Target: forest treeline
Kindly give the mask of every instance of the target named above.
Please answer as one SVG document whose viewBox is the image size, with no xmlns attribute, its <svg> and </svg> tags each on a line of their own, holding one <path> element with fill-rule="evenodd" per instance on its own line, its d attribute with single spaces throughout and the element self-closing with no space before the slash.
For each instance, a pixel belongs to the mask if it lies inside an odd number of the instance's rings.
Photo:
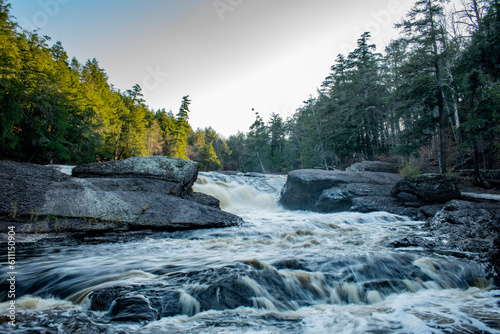
<svg viewBox="0 0 500 334">
<path fill-rule="evenodd" d="M 443 173 L 462 168 L 499 168 L 498 152 L 500 148 L 499 124 L 500 120 L 500 7 L 498 1 L 467 0 L 461 9 L 446 14 L 442 1 L 418 0 L 403 21 L 395 25 L 400 31 L 400 37 L 390 43 L 382 55 L 370 41 L 370 33 L 366 32 L 358 39 L 356 49 L 346 55 L 338 55 L 331 71 L 314 96 L 304 102 L 294 115 L 286 120 L 274 113 L 266 124 L 258 114 L 248 133 L 229 137 L 228 144 L 232 152 L 232 168 L 275 171 L 303 168 L 331 168 L 341 166 L 345 163 L 388 155 L 398 155 L 405 161 L 414 156 L 419 156 L 433 164 Z"/>
<path fill-rule="evenodd" d="M 74 163 L 127 158 L 132 156 L 165 155 L 191 159 L 199 162 L 202 170 L 227 170 L 279 172 L 300 168 L 321 168 L 328 169 L 358 160 L 371 159 L 386 155 L 396 155 L 406 160 L 413 156 L 421 156 L 433 163 L 444 173 L 456 168 L 498 168 L 500 108 L 500 6 L 497 0 L 468 0 L 452 13 L 445 13 L 443 2 L 435 0 L 418 0 L 402 22 L 396 24 L 401 37 L 393 41 L 380 54 L 370 40 L 370 33 L 366 32 L 359 37 L 356 48 L 347 55 L 338 55 L 320 88 L 289 119 L 273 113 L 267 121 L 258 114 L 247 132 L 223 138 L 211 128 L 193 130 L 189 124 L 189 95 L 184 97 L 177 112 L 150 109 L 144 101 L 139 84 L 124 92 L 114 89 L 97 60 L 93 59 L 81 64 L 74 58 L 70 60 L 59 41 L 49 47 L 49 39 L 34 32 L 23 31 L 9 15 L 9 5 L 0 0 L 0 154 L 4 157 L 27 161 Z"/>
<path fill-rule="evenodd" d="M 117 91 L 109 82 L 104 69 L 100 67 L 96 59 L 92 59 L 83 64 L 74 58 L 70 60 L 61 43 L 57 42 L 49 47 L 49 37 L 22 30 L 9 15 L 10 4 L 0 0 L 0 156 L 21 161 L 48 163 L 80 163 L 128 158 L 133 156 L 166 155 L 199 161 L 203 169 L 218 169 L 222 166 L 219 159 L 226 159 L 229 151 L 225 142 L 212 128 L 193 131 L 188 121 L 190 100 L 188 94 L 183 98 L 177 113 L 164 110 L 152 110 L 146 105 L 139 84 L 124 92 Z"/>
</svg>

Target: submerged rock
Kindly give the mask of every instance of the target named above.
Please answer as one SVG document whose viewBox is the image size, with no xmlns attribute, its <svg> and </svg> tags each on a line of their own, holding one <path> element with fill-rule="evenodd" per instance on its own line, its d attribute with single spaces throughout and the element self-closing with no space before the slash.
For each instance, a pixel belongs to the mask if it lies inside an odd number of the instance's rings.
<svg viewBox="0 0 500 334">
<path fill-rule="evenodd" d="M 392 188 L 391 192 L 392 196 L 396 197 L 402 192 L 415 195 L 421 201 L 433 203 L 445 203 L 454 199 L 459 199 L 461 195 L 456 182 L 447 176 L 439 174 L 424 174 L 411 178 L 406 178 L 401 180 Z"/>
</svg>

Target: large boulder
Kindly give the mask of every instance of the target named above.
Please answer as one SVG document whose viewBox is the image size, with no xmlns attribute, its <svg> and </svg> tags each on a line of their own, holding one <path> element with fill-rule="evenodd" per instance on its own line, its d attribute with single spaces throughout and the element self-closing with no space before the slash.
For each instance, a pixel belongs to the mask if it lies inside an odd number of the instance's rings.
<svg viewBox="0 0 500 334">
<path fill-rule="evenodd" d="M 398 173 L 401 168 L 401 165 L 396 163 L 392 163 L 377 161 L 364 161 L 362 162 L 356 163 L 346 169 L 346 171 L 355 172 L 361 172 L 366 171 L 370 172 L 389 173 Z"/>
<path fill-rule="evenodd" d="M 8 161 L 0 161 L 0 215 L 7 215 L 15 216 L 19 213 L 28 213 L 36 208 L 40 209 L 45 201 L 44 197 L 47 190 L 52 188 L 52 185 L 68 180 L 71 177 L 54 169 L 37 165 L 20 163 Z"/>
<path fill-rule="evenodd" d="M 438 243 L 446 244 L 446 247 L 453 248 L 463 251 L 479 253 L 483 252 L 487 253 L 495 248 L 495 240 L 500 230 L 500 215 L 498 212 L 498 205 L 485 203 L 476 203 L 459 200 L 452 200 L 443 206 L 443 208 L 427 221 L 427 226 L 438 239 Z"/>
<path fill-rule="evenodd" d="M 401 180 L 395 184 L 391 191 L 392 196 L 396 197 L 401 193 L 408 193 L 416 196 L 421 201 L 433 203 L 445 203 L 454 199 L 459 199 L 461 196 L 457 183 L 452 179 L 442 174 L 423 174 L 412 178 L 406 178 Z"/>
<path fill-rule="evenodd" d="M 242 223 L 241 218 L 220 210 L 217 200 L 205 195 L 194 194 L 189 185 L 197 171 L 181 171 L 188 166 L 194 165 L 187 161 L 184 167 L 178 159 L 173 159 L 169 165 L 166 158 L 159 159 L 153 158 L 144 158 L 145 164 L 134 158 L 136 166 L 152 166 L 149 162 L 154 161 L 153 165 L 176 166 L 181 170 L 176 178 L 167 176 L 172 170 L 169 166 L 163 177 L 154 167 L 149 169 L 151 174 L 144 176 L 147 168 L 139 170 L 138 174 L 132 174 L 132 169 L 127 173 L 119 174 L 122 178 L 116 178 L 112 176 L 79 178 L 69 176 L 49 167 L 37 165 L 0 161 L 0 215 L 11 222 L 24 222 L 16 224 L 18 233 L 78 232 L 95 233 L 114 231 L 153 230 L 166 231 L 233 226 Z M 112 167 L 122 171 L 131 168 L 129 161 L 124 161 L 124 169 L 117 160 Z"/>
<path fill-rule="evenodd" d="M 119 178 L 125 178 L 136 177 L 166 181 L 179 185 L 182 191 L 186 191 L 190 189 L 196 181 L 198 173 L 198 163 L 178 158 L 173 158 L 161 156 L 151 156 L 149 157 L 135 157 L 120 161 L 111 161 L 100 163 L 95 163 L 78 166 L 73 169 L 72 175 L 79 178 L 94 177 Z"/>
<path fill-rule="evenodd" d="M 391 197 L 390 191 L 394 184 L 402 178 L 397 174 L 366 172 L 354 172 L 311 170 L 297 170 L 289 173 L 286 184 L 282 190 L 280 202 L 285 208 L 295 210 L 308 210 L 322 212 L 360 211 L 358 212 L 385 211 L 392 212 L 401 210 L 398 200 Z"/>
</svg>

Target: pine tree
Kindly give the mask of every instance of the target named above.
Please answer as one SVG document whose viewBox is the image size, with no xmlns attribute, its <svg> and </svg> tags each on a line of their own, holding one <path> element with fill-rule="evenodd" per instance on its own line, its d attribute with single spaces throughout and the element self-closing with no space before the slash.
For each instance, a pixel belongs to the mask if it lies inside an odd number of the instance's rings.
<svg viewBox="0 0 500 334">
<path fill-rule="evenodd" d="M 188 131 L 191 129 L 188 123 L 189 115 L 189 105 L 191 104 L 191 100 L 189 99 L 189 95 L 184 96 L 178 113 L 177 113 L 175 122 L 176 124 L 176 128 L 174 134 L 175 137 L 173 147 L 173 156 L 185 159 L 187 159 L 187 149 Z"/>
<path fill-rule="evenodd" d="M 439 162 L 440 170 L 443 174 L 447 172 L 446 137 L 445 135 L 446 123 L 445 102 L 446 96 L 444 88 L 443 71 L 443 65 L 446 37 L 446 33 L 442 23 L 444 20 L 444 10 L 442 5 L 434 0 L 418 0 L 408 14 L 406 19 L 402 23 L 395 25 L 399 28 L 402 29 L 407 41 L 412 46 L 411 51 L 413 55 L 411 60 L 412 73 L 407 73 L 410 75 L 420 76 L 424 81 L 418 82 L 426 85 L 432 89 L 423 90 L 423 94 L 415 91 L 416 94 L 421 94 L 420 98 L 427 101 L 430 106 L 435 109 L 438 126 L 439 150 Z M 425 75 L 431 75 L 427 79 Z"/>
<path fill-rule="evenodd" d="M 219 170 L 221 166 L 221 164 L 217 156 L 213 146 L 213 142 L 210 142 L 206 145 L 205 145 L 201 151 L 201 163 L 203 164 L 205 171 L 212 170 Z"/>
<path fill-rule="evenodd" d="M 263 173 L 267 171 L 266 164 L 267 166 L 268 143 L 269 137 L 268 130 L 262 117 L 256 112 L 256 118 L 254 122 L 250 127 L 250 131 L 247 138 L 248 140 L 248 148 L 251 155 L 250 159 L 257 164 L 254 168 L 258 169 Z"/>
</svg>

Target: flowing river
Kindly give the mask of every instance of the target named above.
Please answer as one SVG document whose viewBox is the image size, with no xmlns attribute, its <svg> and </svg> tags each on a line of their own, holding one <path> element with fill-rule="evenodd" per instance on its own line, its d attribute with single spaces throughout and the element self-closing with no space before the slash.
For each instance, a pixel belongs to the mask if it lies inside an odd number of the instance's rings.
<svg viewBox="0 0 500 334">
<path fill-rule="evenodd" d="M 485 267 L 461 257 L 433 254 L 419 248 L 391 248 L 386 245 L 409 234 L 418 234 L 423 223 L 383 212 L 323 214 L 282 209 L 278 204 L 279 193 L 287 179 L 283 176 L 249 177 L 201 172 L 194 191 L 210 194 L 220 199 L 222 208 L 243 218 L 245 222 L 241 227 L 154 234 L 120 243 L 78 244 L 59 246 L 54 244 L 38 249 L 17 250 L 18 274 L 16 284 L 17 328 L 12 328 L 3 317 L 0 332 L 14 333 L 336 333 L 500 333 L 500 291 L 485 279 Z M 107 309 L 92 312 L 89 298 L 93 291 L 114 286 L 151 287 L 160 298 L 163 290 L 174 291 L 178 299 L 178 314 L 148 322 L 128 322 L 112 321 Z M 234 305 L 226 308 L 203 309 L 204 299 L 210 299 L 213 305 Z M 0 306 L 3 313 L 9 304 L 3 302 Z M 7 300 L 5 292 L 1 290 L 0 300 Z M 1 282 L 5 283 L 6 275 L 0 272 Z"/>
</svg>

